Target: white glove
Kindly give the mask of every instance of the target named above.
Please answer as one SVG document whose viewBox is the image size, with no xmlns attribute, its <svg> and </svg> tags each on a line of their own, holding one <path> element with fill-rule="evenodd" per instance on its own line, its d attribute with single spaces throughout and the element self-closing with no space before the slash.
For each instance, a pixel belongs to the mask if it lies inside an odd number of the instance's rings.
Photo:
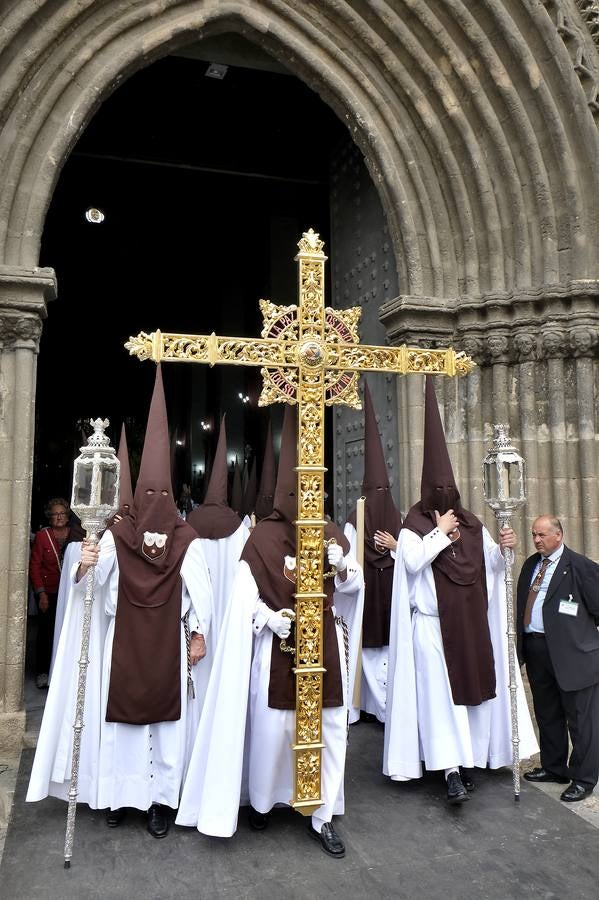
<svg viewBox="0 0 599 900">
<path fill-rule="evenodd" d="M 294 571 L 296 567 L 296 557 L 288 556 L 284 557 L 285 564 L 285 568 L 290 572 Z"/>
<path fill-rule="evenodd" d="M 343 554 L 343 550 L 339 544 L 329 544 L 327 551 L 327 556 L 329 564 L 335 567 L 338 573 L 340 573 L 346 570 L 347 566 L 346 560 Z"/>
<path fill-rule="evenodd" d="M 295 617 L 295 613 L 291 609 L 286 609 L 279 612 L 273 612 L 266 623 L 273 632 L 281 639 L 286 639 L 290 635 L 292 621 Z M 290 614 L 291 618 L 286 617 L 282 613 L 284 612 Z"/>
</svg>

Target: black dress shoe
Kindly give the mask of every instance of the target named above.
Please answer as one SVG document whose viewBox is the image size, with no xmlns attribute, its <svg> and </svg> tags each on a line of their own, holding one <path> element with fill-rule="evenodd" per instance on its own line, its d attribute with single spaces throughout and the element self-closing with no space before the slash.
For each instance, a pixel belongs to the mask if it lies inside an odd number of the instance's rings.
<svg viewBox="0 0 599 900">
<path fill-rule="evenodd" d="M 463 803 L 469 799 L 467 792 L 458 772 L 452 772 L 447 777 L 447 802 L 453 805 Z"/>
<path fill-rule="evenodd" d="M 569 787 L 560 795 L 560 799 L 565 802 L 576 802 L 584 799 L 590 795 L 593 791 L 595 787 L 586 785 L 578 782 L 572 781 Z"/>
<path fill-rule="evenodd" d="M 319 842 L 323 851 L 329 855 L 336 858 L 343 858 L 345 855 L 345 846 L 333 827 L 332 823 L 324 823 L 321 828 L 321 832 L 316 832 L 312 826 L 311 820 L 308 818 L 308 830 L 310 835 Z"/>
<path fill-rule="evenodd" d="M 161 804 L 153 804 L 148 811 L 147 831 L 154 837 L 159 839 L 167 836 L 169 828 L 169 824 L 165 809 Z"/>
<path fill-rule="evenodd" d="M 543 768 L 535 768 L 523 775 L 524 779 L 530 782 L 548 782 L 562 784 L 567 784 L 570 780 L 565 777 L 556 775 L 549 771 Z"/>
<path fill-rule="evenodd" d="M 460 775 L 462 783 L 468 793 L 473 793 L 476 789 L 476 784 L 471 776 L 467 771 L 460 768 Z"/>
<path fill-rule="evenodd" d="M 248 812 L 248 819 L 250 828 L 255 831 L 261 831 L 265 830 L 268 824 L 269 815 L 268 813 L 264 814 L 259 812 L 250 805 Z"/>
<path fill-rule="evenodd" d="M 106 812 L 106 823 L 108 827 L 113 828 L 117 827 L 124 819 L 126 815 L 126 808 L 119 808 L 114 810 L 108 809 Z"/>
</svg>

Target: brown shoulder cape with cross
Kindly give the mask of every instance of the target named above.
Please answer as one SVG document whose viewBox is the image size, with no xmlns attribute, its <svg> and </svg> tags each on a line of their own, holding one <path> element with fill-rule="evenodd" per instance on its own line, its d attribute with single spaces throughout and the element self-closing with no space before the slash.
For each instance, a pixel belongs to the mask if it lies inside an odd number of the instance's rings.
<svg viewBox="0 0 599 900">
<path fill-rule="evenodd" d="M 297 464 L 297 412 L 295 407 L 286 406 L 282 434 L 278 473 L 272 514 L 258 523 L 245 544 L 241 559 L 247 561 L 257 586 L 260 597 L 270 608 L 277 611 L 286 608 L 293 609 L 296 586 L 284 573 L 284 556 L 296 557 L 296 531 L 293 522 L 297 515 L 297 476 L 294 468 Z M 334 588 L 332 579 L 326 579 L 323 622 L 324 626 L 323 648 L 325 673 L 323 681 L 323 707 L 334 707 L 343 705 L 341 671 L 336 630 L 332 609 Z M 295 662 L 292 654 L 284 653 L 280 650 L 280 639 L 273 634 L 268 706 L 277 709 L 295 709 L 295 678 L 292 672 Z M 335 538 L 342 547 L 344 554 L 349 553 L 349 544 L 339 528 L 331 522 L 325 529 L 325 539 Z"/>
<path fill-rule="evenodd" d="M 401 516 L 395 505 L 391 492 L 374 409 L 368 385 L 365 380 L 364 393 L 365 426 L 364 478 L 362 484 L 362 494 L 365 498 L 364 569 L 365 595 L 362 636 L 362 646 L 368 648 L 377 648 L 389 645 L 389 638 L 394 565 L 395 560 L 387 549 L 379 550 L 374 542 L 374 534 L 377 530 L 386 531 L 397 538 L 401 525 Z M 347 519 L 349 523 L 356 527 L 356 513 L 355 508 Z"/>
<path fill-rule="evenodd" d="M 173 497 L 170 472 L 170 449 L 166 408 L 160 367 L 158 365 L 132 513 L 112 527 L 119 568 L 118 598 L 113 646 L 106 721 L 139 725 L 178 720 L 181 716 L 181 601 L 182 585 L 180 570 L 187 548 L 197 535 L 178 515 Z"/>
<path fill-rule="evenodd" d="M 459 537 L 448 547 L 441 551 L 432 563 L 444 651 L 454 704 L 474 706 L 495 697 L 496 684 L 493 651 L 488 622 L 488 603 L 481 522 L 475 515 L 462 507 L 445 440 L 432 379 L 426 376 L 424 452 L 420 502 L 411 508 L 403 526 L 423 536 L 436 526 L 435 510 L 442 514 L 453 508 L 459 523 Z"/>
<path fill-rule="evenodd" d="M 240 527 L 241 523 L 239 516 L 227 503 L 227 452 L 225 415 L 222 416 L 217 447 L 212 467 L 209 484 L 202 504 L 191 511 L 187 517 L 187 521 L 200 538 L 205 538 L 217 540 L 229 537 Z"/>
</svg>

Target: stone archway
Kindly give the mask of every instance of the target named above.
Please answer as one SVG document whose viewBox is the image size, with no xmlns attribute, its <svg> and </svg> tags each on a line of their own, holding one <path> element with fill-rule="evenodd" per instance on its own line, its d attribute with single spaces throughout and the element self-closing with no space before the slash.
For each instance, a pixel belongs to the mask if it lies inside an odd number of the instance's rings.
<svg viewBox="0 0 599 900">
<path fill-rule="evenodd" d="M 98 105 L 130 74 L 182 45 L 222 31 L 236 31 L 263 47 L 320 94 L 346 124 L 365 159 L 385 210 L 402 292 L 379 310 L 391 341 L 459 342 L 483 365 L 464 385 L 445 385 L 445 407 L 456 466 L 472 508 L 482 510 L 478 484 L 481 453 L 491 421 L 509 420 L 531 462 L 530 514 L 563 505 L 574 546 L 599 553 L 598 511 L 592 488 L 597 473 L 595 380 L 597 369 L 599 267 L 596 231 L 599 220 L 598 56 L 591 31 L 595 4 L 587 0 L 480 0 L 474 12 L 466 0 L 371 0 L 308 0 L 299 7 L 291 0 L 158 0 L 154 2 L 22 0 L 0 18 L 0 185 L 0 466 L 2 555 L 0 562 L 0 745 L 20 744 L 22 728 L 22 672 L 36 351 L 46 304 L 55 292 L 54 272 L 36 268 L 45 214 L 62 165 Z M 411 501 L 418 478 L 418 386 L 401 384 L 402 460 L 406 473 L 403 506 Z"/>
</svg>

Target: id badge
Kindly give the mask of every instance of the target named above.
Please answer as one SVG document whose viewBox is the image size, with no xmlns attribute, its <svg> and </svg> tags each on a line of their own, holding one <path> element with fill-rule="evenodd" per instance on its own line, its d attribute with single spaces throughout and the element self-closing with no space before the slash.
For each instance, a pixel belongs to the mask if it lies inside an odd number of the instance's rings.
<svg viewBox="0 0 599 900">
<path fill-rule="evenodd" d="M 560 600 L 559 607 L 559 613 L 571 616 L 576 616 L 578 612 L 578 602 L 574 601 L 571 594 L 570 594 L 567 600 L 564 599 Z"/>
</svg>

